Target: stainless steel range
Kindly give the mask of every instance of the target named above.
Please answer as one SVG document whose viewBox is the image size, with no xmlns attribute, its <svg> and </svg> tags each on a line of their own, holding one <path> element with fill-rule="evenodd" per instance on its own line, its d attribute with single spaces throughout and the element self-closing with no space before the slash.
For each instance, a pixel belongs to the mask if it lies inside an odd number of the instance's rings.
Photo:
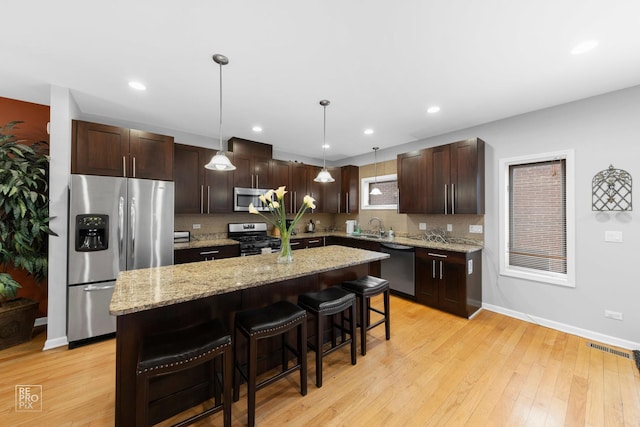
<svg viewBox="0 0 640 427">
<path fill-rule="evenodd" d="M 280 239 L 273 237 L 267 235 L 267 223 L 228 223 L 228 238 L 235 240 L 240 242 L 240 255 L 244 256 L 261 254 L 263 248 L 270 248 L 272 253 L 280 250 Z"/>
</svg>

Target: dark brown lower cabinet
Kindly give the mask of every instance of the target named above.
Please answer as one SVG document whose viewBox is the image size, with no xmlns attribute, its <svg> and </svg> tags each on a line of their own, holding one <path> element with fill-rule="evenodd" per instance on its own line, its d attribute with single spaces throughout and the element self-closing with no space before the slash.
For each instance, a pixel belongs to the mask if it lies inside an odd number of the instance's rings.
<svg viewBox="0 0 640 427">
<path fill-rule="evenodd" d="M 236 257 L 240 255 L 239 249 L 239 245 L 224 245 L 218 246 L 197 248 L 181 249 L 174 250 L 174 264 L 179 264 L 193 262 L 206 261 L 225 258 Z"/>
<path fill-rule="evenodd" d="M 455 252 L 422 248 L 416 248 L 415 254 L 416 284 L 416 300 L 422 304 L 468 318 L 480 308 L 482 300 L 481 277 L 481 251 L 466 253 Z"/>
</svg>

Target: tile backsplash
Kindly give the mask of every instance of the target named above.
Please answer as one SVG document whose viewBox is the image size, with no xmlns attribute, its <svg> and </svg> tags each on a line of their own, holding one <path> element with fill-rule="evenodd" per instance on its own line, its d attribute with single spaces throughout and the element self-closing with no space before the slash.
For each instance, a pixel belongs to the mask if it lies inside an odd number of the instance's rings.
<svg viewBox="0 0 640 427">
<path fill-rule="evenodd" d="M 376 217 L 381 220 L 387 230 L 392 227 L 397 236 L 424 234 L 425 230 L 420 230 L 420 224 L 424 223 L 428 231 L 437 228 L 447 230 L 447 225 L 451 225 L 450 235 L 479 241 L 483 241 L 484 233 L 469 233 L 470 225 L 481 226 L 484 232 L 484 215 L 441 215 L 399 214 L 393 210 L 368 210 L 355 214 L 320 214 L 306 213 L 296 227 L 298 233 L 303 233 L 305 226 L 310 219 L 316 222 L 316 231 L 326 231 L 330 229 L 345 231 L 347 220 L 356 220 L 362 229 L 375 229 L 377 225 L 376 221 L 369 225 L 371 218 Z M 226 237 L 228 223 L 237 222 L 265 222 L 262 218 L 254 214 L 240 213 L 229 214 L 189 215 L 175 215 L 175 231 L 190 231 L 193 240 L 200 240 L 208 238 Z M 194 225 L 200 226 L 194 229 Z"/>
</svg>

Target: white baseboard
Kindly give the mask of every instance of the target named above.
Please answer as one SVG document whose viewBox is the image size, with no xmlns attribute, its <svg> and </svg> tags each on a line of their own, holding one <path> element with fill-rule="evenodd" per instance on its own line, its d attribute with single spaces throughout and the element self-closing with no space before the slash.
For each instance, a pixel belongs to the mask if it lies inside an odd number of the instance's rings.
<svg viewBox="0 0 640 427">
<path fill-rule="evenodd" d="M 635 350 L 640 349 L 640 343 L 626 340 L 606 335 L 592 331 L 550 320 L 524 313 L 502 307 L 484 303 L 481 305 L 485 309 L 501 314 L 531 323 L 536 324 L 563 332 L 571 334 L 602 343 L 630 350 Z"/>
<path fill-rule="evenodd" d="M 51 349 L 68 345 L 68 341 L 66 336 L 62 336 L 64 337 L 60 337 L 46 340 L 42 351 L 50 350 Z M 36 319 L 34 323 L 34 327 L 42 326 L 47 325 L 48 321 L 48 317 L 41 317 Z"/>
<path fill-rule="evenodd" d="M 55 348 L 64 346 L 68 345 L 68 341 L 66 336 L 62 336 L 64 337 L 60 337 L 46 340 L 43 349 L 43 351 L 49 350 Z"/>
</svg>

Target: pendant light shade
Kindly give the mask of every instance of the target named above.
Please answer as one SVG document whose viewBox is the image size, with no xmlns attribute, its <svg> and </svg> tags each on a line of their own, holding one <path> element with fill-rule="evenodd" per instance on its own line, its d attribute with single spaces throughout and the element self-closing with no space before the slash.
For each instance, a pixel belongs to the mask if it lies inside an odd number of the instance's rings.
<svg viewBox="0 0 640 427">
<path fill-rule="evenodd" d="M 372 190 L 371 190 L 369 194 L 372 195 L 380 195 L 382 194 L 381 190 L 377 187 L 377 151 L 380 147 L 373 147 L 374 153 L 374 171 L 375 169 L 374 186 Z"/>
<path fill-rule="evenodd" d="M 321 100 L 319 105 L 323 106 L 324 114 L 324 120 L 323 143 L 323 168 L 314 179 L 315 182 L 327 183 L 334 182 L 335 180 L 326 168 L 326 159 L 325 155 L 326 145 L 326 108 L 331 102 L 327 100 Z"/>
<path fill-rule="evenodd" d="M 219 54 L 214 54 L 212 58 L 220 67 L 220 104 L 219 127 L 219 139 L 220 141 L 219 150 L 205 166 L 206 169 L 225 171 L 231 171 L 236 169 L 236 168 L 225 154 L 223 150 L 222 117 L 222 66 L 228 64 L 229 60 L 226 56 Z"/>
</svg>

